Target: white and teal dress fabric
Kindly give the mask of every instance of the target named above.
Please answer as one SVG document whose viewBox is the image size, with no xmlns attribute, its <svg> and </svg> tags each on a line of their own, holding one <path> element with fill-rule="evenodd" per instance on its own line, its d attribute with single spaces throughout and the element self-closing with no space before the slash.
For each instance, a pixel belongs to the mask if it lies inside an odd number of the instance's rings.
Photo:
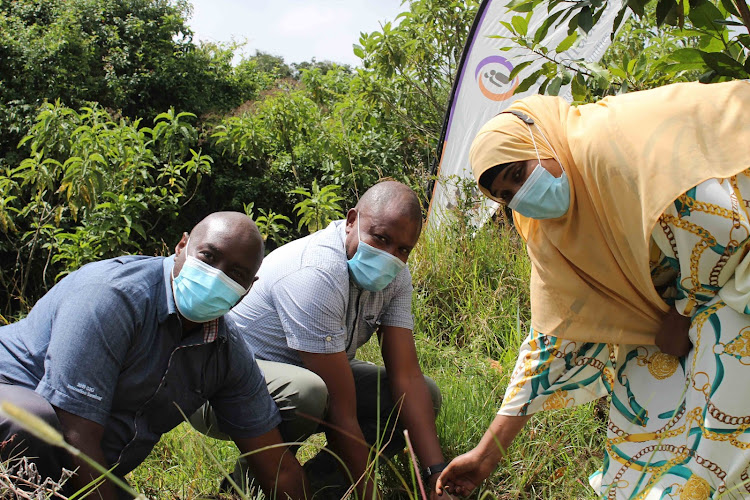
<svg viewBox="0 0 750 500">
<path fill-rule="evenodd" d="M 651 250 L 652 280 L 664 299 L 691 320 L 689 336 L 693 346 L 687 356 L 679 358 L 663 353 L 654 345 L 619 345 L 562 340 L 532 330 L 523 343 L 499 415 L 528 415 L 545 410 L 555 410 L 583 404 L 607 395 L 610 399 L 606 446 L 602 468 L 590 477 L 591 485 L 603 499 L 667 499 L 698 500 L 722 498 L 750 498 L 750 314 L 750 257 L 745 256 L 750 250 L 750 170 L 732 178 L 707 180 L 676 199 L 662 215 L 652 233 Z"/>
</svg>

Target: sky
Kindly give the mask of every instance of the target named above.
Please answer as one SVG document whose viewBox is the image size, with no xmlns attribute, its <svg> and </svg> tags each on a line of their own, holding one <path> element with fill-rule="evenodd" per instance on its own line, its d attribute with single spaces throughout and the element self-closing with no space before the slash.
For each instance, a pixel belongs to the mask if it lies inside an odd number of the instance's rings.
<svg viewBox="0 0 750 500">
<path fill-rule="evenodd" d="M 195 33 L 195 39 L 213 42 L 248 41 L 243 53 L 251 56 L 257 50 L 282 56 L 287 64 L 308 61 L 315 57 L 317 61 L 327 60 L 356 66 L 361 61 L 352 53 L 352 45 L 358 43 L 360 32 L 371 32 L 380 29 L 381 22 L 394 21 L 399 13 L 408 9 L 408 5 L 402 7 L 401 0 L 192 0 L 193 14 L 189 24 Z"/>
</svg>

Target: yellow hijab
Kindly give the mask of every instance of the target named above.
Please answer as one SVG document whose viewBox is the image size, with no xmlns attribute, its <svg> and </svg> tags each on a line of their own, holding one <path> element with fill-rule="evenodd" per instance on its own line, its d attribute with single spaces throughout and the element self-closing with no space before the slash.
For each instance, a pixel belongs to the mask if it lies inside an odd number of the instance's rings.
<svg viewBox="0 0 750 500">
<path fill-rule="evenodd" d="M 631 344 L 652 344 L 661 318 L 668 308 L 652 285 L 649 263 L 649 238 L 659 216 L 678 196 L 707 179 L 730 177 L 750 167 L 750 82 L 738 81 L 715 84 L 683 83 L 606 98 L 596 103 L 572 107 L 558 97 L 534 96 L 516 101 L 509 109 L 519 110 L 535 120 L 532 129 L 541 158 L 558 158 L 569 179 L 572 200 L 568 212 L 558 219 L 534 220 L 513 212 L 517 230 L 526 241 L 531 263 L 531 303 L 532 327 L 539 332 L 571 340 Z M 514 115 L 503 112 L 483 125 L 471 146 L 470 159 L 475 179 L 494 165 L 537 158 L 527 124 Z M 548 146 L 536 127 L 540 127 L 556 154 Z M 492 199 L 490 193 L 480 186 L 483 193 Z"/>
</svg>

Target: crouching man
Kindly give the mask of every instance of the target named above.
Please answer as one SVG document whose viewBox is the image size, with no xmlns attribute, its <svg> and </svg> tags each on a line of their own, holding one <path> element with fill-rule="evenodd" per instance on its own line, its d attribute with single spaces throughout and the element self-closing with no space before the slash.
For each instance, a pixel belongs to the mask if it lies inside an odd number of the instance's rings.
<svg viewBox="0 0 750 500">
<path fill-rule="evenodd" d="M 161 437 L 209 400 L 214 409 L 219 427 L 233 439 L 243 454 L 281 443 L 279 411 L 267 391 L 264 378 L 242 340 L 226 330 L 223 315 L 245 295 L 255 280 L 263 255 L 263 243 L 255 224 L 244 213 L 220 212 L 209 215 L 180 240 L 172 257 L 127 256 L 89 264 L 65 277 L 39 300 L 26 318 L 0 329 L 0 401 L 7 400 L 33 413 L 61 431 L 68 442 L 121 477 L 141 464 Z M 85 462 L 34 438 L 9 420 L 0 418 L 1 457 L 6 460 L 15 456 L 33 457 L 41 476 L 59 480 L 62 467 L 78 471 L 67 483 L 64 493 L 73 493 L 100 476 Z M 307 484 L 297 459 L 283 445 L 248 455 L 248 461 L 265 492 L 272 497 L 303 499 Z M 118 498 L 116 486 L 105 480 L 96 491 L 104 499 Z"/>
<path fill-rule="evenodd" d="M 325 431 L 329 448 L 345 462 L 346 470 L 339 469 L 336 460 L 324 450 L 304 465 L 319 499 L 318 486 L 326 486 L 330 494 L 321 498 L 338 498 L 361 476 L 365 478 L 357 483 L 358 497 L 371 499 L 376 487 L 367 468 L 373 459 L 370 446 L 375 445 L 387 458 L 404 448 L 402 429 L 408 429 L 428 484 L 432 487 L 445 465 L 434 421 L 442 399 L 436 384 L 421 373 L 415 346 L 411 311 L 412 283 L 406 260 L 420 237 L 422 222 L 421 209 L 416 194 L 406 185 L 388 180 L 372 186 L 361 198 L 356 207 L 348 211 L 346 220 L 332 222 L 327 228 L 276 249 L 265 260 L 259 272 L 259 282 L 227 317 L 228 328 L 243 336 L 259 360 L 271 394 L 280 407 L 283 420 L 280 429 L 287 442 L 302 441 L 315 432 Z M 356 352 L 375 332 L 378 336 L 385 367 L 355 359 Z M 203 431 L 213 424 L 211 409 L 206 407 L 190 421 Z"/>
</svg>

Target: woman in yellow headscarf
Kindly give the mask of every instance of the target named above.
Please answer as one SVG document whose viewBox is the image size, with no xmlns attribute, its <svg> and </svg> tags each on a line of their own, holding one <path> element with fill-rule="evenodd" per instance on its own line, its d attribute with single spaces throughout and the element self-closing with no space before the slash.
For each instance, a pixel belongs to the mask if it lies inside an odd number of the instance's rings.
<svg viewBox="0 0 750 500">
<path fill-rule="evenodd" d="M 611 399 L 605 459 L 602 467 L 589 481 L 602 498 L 747 498 L 750 494 L 750 253 L 750 82 L 740 81 L 709 85 L 679 84 L 607 98 L 594 104 L 573 107 L 556 97 L 535 96 L 520 100 L 484 125 L 474 140 L 469 158 L 482 193 L 514 210 L 515 225 L 526 242 L 531 264 L 531 332 L 522 347 L 499 413 L 476 448 L 454 459 L 439 478 L 437 490 L 466 495 L 492 472 L 515 436 L 534 412 L 582 404 L 609 395 Z"/>
</svg>

